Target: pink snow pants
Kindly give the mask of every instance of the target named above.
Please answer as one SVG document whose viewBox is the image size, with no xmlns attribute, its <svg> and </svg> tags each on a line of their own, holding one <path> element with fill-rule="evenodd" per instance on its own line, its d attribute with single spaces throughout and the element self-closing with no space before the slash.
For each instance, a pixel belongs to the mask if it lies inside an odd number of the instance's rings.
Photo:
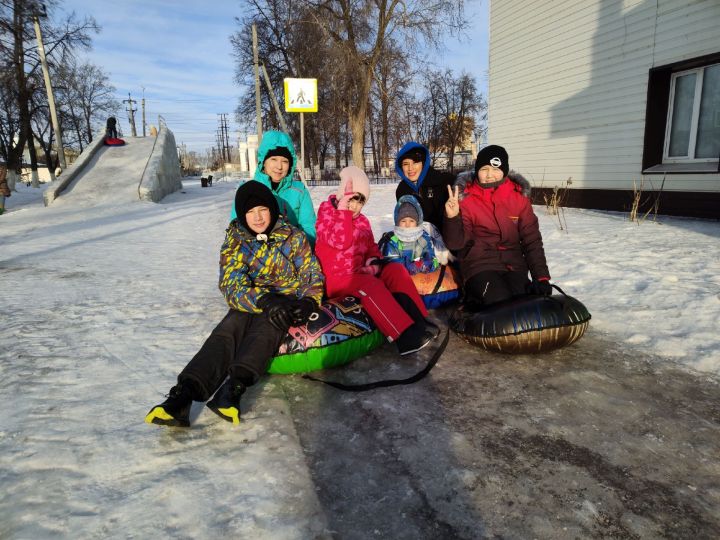
<svg viewBox="0 0 720 540">
<path fill-rule="evenodd" d="M 384 266 L 380 274 L 376 277 L 369 274 L 354 274 L 350 276 L 326 276 L 326 288 L 328 297 L 351 295 L 359 298 L 363 307 L 368 313 L 380 331 L 390 342 L 395 340 L 415 321 L 401 308 L 391 293 L 403 293 L 412 299 L 423 315 L 427 318 L 428 313 L 406 268 L 401 263 L 391 263 Z"/>
</svg>

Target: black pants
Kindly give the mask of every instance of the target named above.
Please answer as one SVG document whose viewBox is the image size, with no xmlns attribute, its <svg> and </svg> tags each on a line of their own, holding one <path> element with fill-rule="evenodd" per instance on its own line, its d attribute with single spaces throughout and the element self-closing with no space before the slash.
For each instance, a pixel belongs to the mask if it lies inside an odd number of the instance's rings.
<svg viewBox="0 0 720 540">
<path fill-rule="evenodd" d="M 272 326 L 264 313 L 256 314 L 236 311 L 231 309 L 212 332 L 196 355 L 191 360 L 178 376 L 178 383 L 190 381 L 193 389 L 193 398 L 197 401 L 207 401 L 221 385 L 227 376 L 245 379 L 248 372 L 252 375 L 252 381 L 242 380 L 246 385 L 255 383 L 258 378 L 266 373 L 271 359 L 276 354 L 281 341 L 285 334 Z"/>
<path fill-rule="evenodd" d="M 465 284 L 465 304 L 472 309 L 503 301 L 516 296 L 526 294 L 526 287 L 529 282 L 526 272 L 516 272 L 484 271 L 471 277 Z"/>
</svg>

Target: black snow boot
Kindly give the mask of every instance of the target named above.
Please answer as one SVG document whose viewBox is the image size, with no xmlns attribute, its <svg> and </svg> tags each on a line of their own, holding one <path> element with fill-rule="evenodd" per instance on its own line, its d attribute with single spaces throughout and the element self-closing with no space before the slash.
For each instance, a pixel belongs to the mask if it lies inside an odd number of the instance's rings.
<svg viewBox="0 0 720 540">
<path fill-rule="evenodd" d="M 244 384 L 240 382 L 229 379 L 218 389 L 213 398 L 205 405 L 219 416 L 225 420 L 234 424 L 232 425 L 239 425 L 240 421 L 240 398 L 247 388 Z"/>
<path fill-rule="evenodd" d="M 440 335 L 441 330 L 437 325 L 425 318 L 420 310 L 412 299 L 405 293 L 391 293 L 395 299 L 403 309 L 413 320 L 415 324 L 409 328 L 406 332 L 411 328 L 415 327 L 403 341 L 412 343 L 413 341 L 417 342 L 420 330 L 421 329 L 423 333 L 431 335 L 431 340 L 435 339 Z M 410 352 L 401 352 L 401 354 L 409 354 L 425 347 L 427 342 L 419 346 L 415 342 L 415 346 L 410 346 Z M 398 339 L 399 349 L 402 336 L 402 334 Z"/>
<path fill-rule="evenodd" d="M 425 319 L 425 322 L 426 328 L 432 335 L 432 340 L 437 339 L 441 332 L 441 328 L 437 325 L 428 319 Z"/>
<path fill-rule="evenodd" d="M 167 395 L 167 399 L 162 403 L 152 408 L 145 418 L 145 422 L 161 425 L 180 427 L 190 427 L 189 414 L 193 400 L 190 388 L 186 385 L 179 383 L 171 389 Z"/>
<path fill-rule="evenodd" d="M 397 338 L 396 342 L 400 355 L 409 355 L 417 352 L 429 345 L 438 335 L 434 332 L 423 323 L 415 323 L 409 327 Z"/>
</svg>

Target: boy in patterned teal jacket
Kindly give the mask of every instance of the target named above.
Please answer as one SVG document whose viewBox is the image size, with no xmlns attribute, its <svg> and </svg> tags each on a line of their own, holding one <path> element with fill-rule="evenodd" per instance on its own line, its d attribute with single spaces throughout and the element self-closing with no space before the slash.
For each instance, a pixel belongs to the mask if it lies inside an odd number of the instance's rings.
<svg viewBox="0 0 720 540">
<path fill-rule="evenodd" d="M 166 401 L 152 408 L 146 417 L 147 423 L 188 427 L 190 407 L 193 401 L 205 401 L 214 396 L 206 405 L 225 420 L 238 424 L 240 413 L 239 402 L 244 391 L 266 373 L 270 362 L 289 327 L 304 324 L 321 302 L 324 288 L 324 277 L 306 235 L 280 217 L 276 199 L 268 188 L 258 182 L 248 182 L 237 189 L 235 205 L 238 217 L 230 223 L 221 249 L 219 286 L 230 308 L 229 312 L 208 338 L 200 350 L 178 376 L 178 384 L 171 389 Z"/>
</svg>

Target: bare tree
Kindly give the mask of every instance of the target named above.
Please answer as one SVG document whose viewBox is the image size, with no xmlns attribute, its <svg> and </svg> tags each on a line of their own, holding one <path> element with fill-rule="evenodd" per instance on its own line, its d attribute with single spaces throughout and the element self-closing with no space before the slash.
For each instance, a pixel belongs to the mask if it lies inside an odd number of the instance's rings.
<svg viewBox="0 0 720 540">
<path fill-rule="evenodd" d="M 410 49 L 422 41 L 435 45 L 445 30 L 460 31 L 467 25 L 463 20 L 465 0 L 370 0 L 362 3 L 351 0 L 306 0 L 316 24 L 328 35 L 343 58 L 345 65 L 349 66 L 350 96 L 349 122 L 352 135 L 352 156 L 355 163 L 362 164 L 364 143 L 369 100 L 374 74 L 382 55 L 387 49 L 387 41 L 393 37 Z"/>
<path fill-rule="evenodd" d="M 0 124 L 3 124 L 2 131 L 7 134 L 0 150 L 8 166 L 8 184 L 13 188 L 17 178 L 16 171 L 20 168 L 23 150 L 28 142 L 33 153 L 34 147 L 32 140 L 32 114 L 38 112 L 32 108 L 33 97 L 38 87 L 40 64 L 33 24 L 33 11 L 38 6 L 27 0 L 0 0 L 0 57 L 4 59 L 2 84 L 12 105 L 7 104 L 0 113 Z M 90 43 L 89 32 L 99 28 L 92 18 L 86 18 L 81 21 L 76 20 L 74 12 L 58 23 L 53 25 L 53 12 L 58 3 L 54 0 L 44 1 L 49 16 L 40 20 L 47 59 L 51 69 L 64 59 L 72 55 L 74 48 L 88 47 Z"/>
<path fill-rule="evenodd" d="M 297 76 L 296 63 L 290 42 L 292 38 L 294 15 L 293 3 L 287 0 L 249 0 L 247 14 L 241 19 L 235 18 L 240 27 L 230 38 L 236 60 L 235 81 L 248 89 L 239 101 L 236 113 L 239 122 L 248 125 L 255 115 L 254 87 L 253 83 L 254 71 L 251 32 L 252 24 L 256 25 L 260 59 L 265 68 L 272 83 L 276 99 L 282 101 L 282 78 Z M 261 91 L 262 113 L 263 124 L 274 128 L 279 126 L 269 95 L 266 91 Z"/>
<path fill-rule="evenodd" d="M 345 152 L 351 139 L 353 161 L 362 165 L 366 130 L 369 119 L 378 126 L 379 134 L 375 145 L 382 163 L 387 163 L 392 135 L 391 108 L 396 106 L 402 94 L 402 78 L 392 70 L 406 67 L 399 52 L 401 42 L 405 57 L 410 57 L 419 43 L 436 45 L 446 30 L 461 31 L 466 25 L 462 18 L 464 11 L 464 0 L 371 0 L 364 2 L 349 0 L 251 0 L 248 15 L 240 22 L 244 28 L 232 37 L 237 60 L 236 82 L 252 89 L 252 56 L 249 27 L 253 22 L 257 25 L 260 55 L 275 85 L 285 77 L 318 77 L 322 106 L 319 113 L 310 116 L 310 146 L 316 145 L 318 156 L 322 149 L 334 148 L 338 166 L 340 154 Z M 254 90 L 250 90 L 242 97 L 237 112 L 240 120 L 254 118 L 254 100 L 248 99 Z M 268 125 L 273 125 L 271 106 L 263 97 L 263 116 Z M 368 117 L 373 87 L 378 101 L 373 107 L 376 111 L 373 120 Z M 297 126 L 290 120 L 290 129 L 297 135 Z"/>
<path fill-rule="evenodd" d="M 431 150 L 431 159 L 435 160 L 433 154 L 438 145 L 439 121 L 438 103 L 435 96 L 426 92 L 423 96 L 412 92 L 401 96 L 401 107 L 397 110 L 396 135 L 398 141 L 414 140 L 425 145 Z"/>
<path fill-rule="evenodd" d="M 433 104 L 433 111 L 437 116 L 433 123 L 436 129 L 432 136 L 432 145 L 435 151 L 441 151 L 446 153 L 448 161 L 448 168 L 453 169 L 455 151 L 471 139 L 476 120 L 476 115 L 485 110 L 486 105 L 477 91 L 475 81 L 465 72 L 456 78 L 450 69 L 443 72 L 431 72 L 427 74 L 427 84 L 428 98 Z"/>
<path fill-rule="evenodd" d="M 400 105 L 395 111 L 395 124 L 397 128 L 397 135 L 401 141 L 413 140 L 428 146 L 433 164 L 439 153 L 443 153 L 447 158 L 447 168 L 454 169 L 455 154 L 459 150 L 466 150 L 471 142 L 474 134 L 481 133 L 485 129 L 487 105 L 481 94 L 477 92 L 475 80 L 464 72 L 457 76 L 450 70 L 443 71 L 429 71 L 418 77 L 423 81 L 420 89 L 400 95 Z"/>
<path fill-rule="evenodd" d="M 114 96 L 116 89 L 110 84 L 108 75 L 99 67 L 87 62 L 77 64 L 74 60 L 69 62 L 59 70 L 56 79 L 59 83 L 64 115 L 72 125 L 77 137 L 77 142 L 81 152 L 84 146 L 93 140 L 93 126 L 104 125 L 107 116 L 116 115 L 121 108 L 120 103 Z"/>
<path fill-rule="evenodd" d="M 377 144 L 378 160 L 383 168 L 390 164 L 391 147 L 398 149 L 405 138 L 406 129 L 398 125 L 398 116 L 397 111 L 401 111 L 408 97 L 408 89 L 411 84 L 413 75 L 409 59 L 400 49 L 393 39 L 389 39 L 386 44 L 386 52 L 381 55 L 375 74 L 375 82 L 371 99 L 376 103 L 374 107 L 377 114 L 377 122 L 375 122 L 377 132 Z"/>
<path fill-rule="evenodd" d="M 260 61 L 267 71 L 277 103 L 283 104 L 283 79 L 289 77 L 309 77 L 318 79 L 318 98 L 322 105 L 317 113 L 305 115 L 306 166 L 319 165 L 324 168 L 326 153 L 334 147 L 336 157 L 342 148 L 340 134 L 347 119 L 346 68 L 325 35 L 308 14 L 306 3 L 289 0 L 252 0 L 246 16 L 237 22 L 242 28 L 231 37 L 236 60 L 236 82 L 247 89 L 239 100 L 236 115 L 239 123 L 251 126 L 255 119 L 255 110 L 252 57 L 251 26 L 256 25 Z M 280 129 L 267 89 L 263 83 L 261 93 L 263 126 Z M 299 127 L 298 114 L 284 115 L 292 138 L 299 139 Z"/>
<path fill-rule="evenodd" d="M 19 125 L 20 116 L 17 106 L 12 77 L 8 76 L 9 72 L 4 68 L 0 72 L 0 101 L 3 105 L 0 109 L 0 157 L 5 163 L 9 163 L 9 157 L 12 150 L 18 143 L 14 140 L 20 130 Z"/>
</svg>

